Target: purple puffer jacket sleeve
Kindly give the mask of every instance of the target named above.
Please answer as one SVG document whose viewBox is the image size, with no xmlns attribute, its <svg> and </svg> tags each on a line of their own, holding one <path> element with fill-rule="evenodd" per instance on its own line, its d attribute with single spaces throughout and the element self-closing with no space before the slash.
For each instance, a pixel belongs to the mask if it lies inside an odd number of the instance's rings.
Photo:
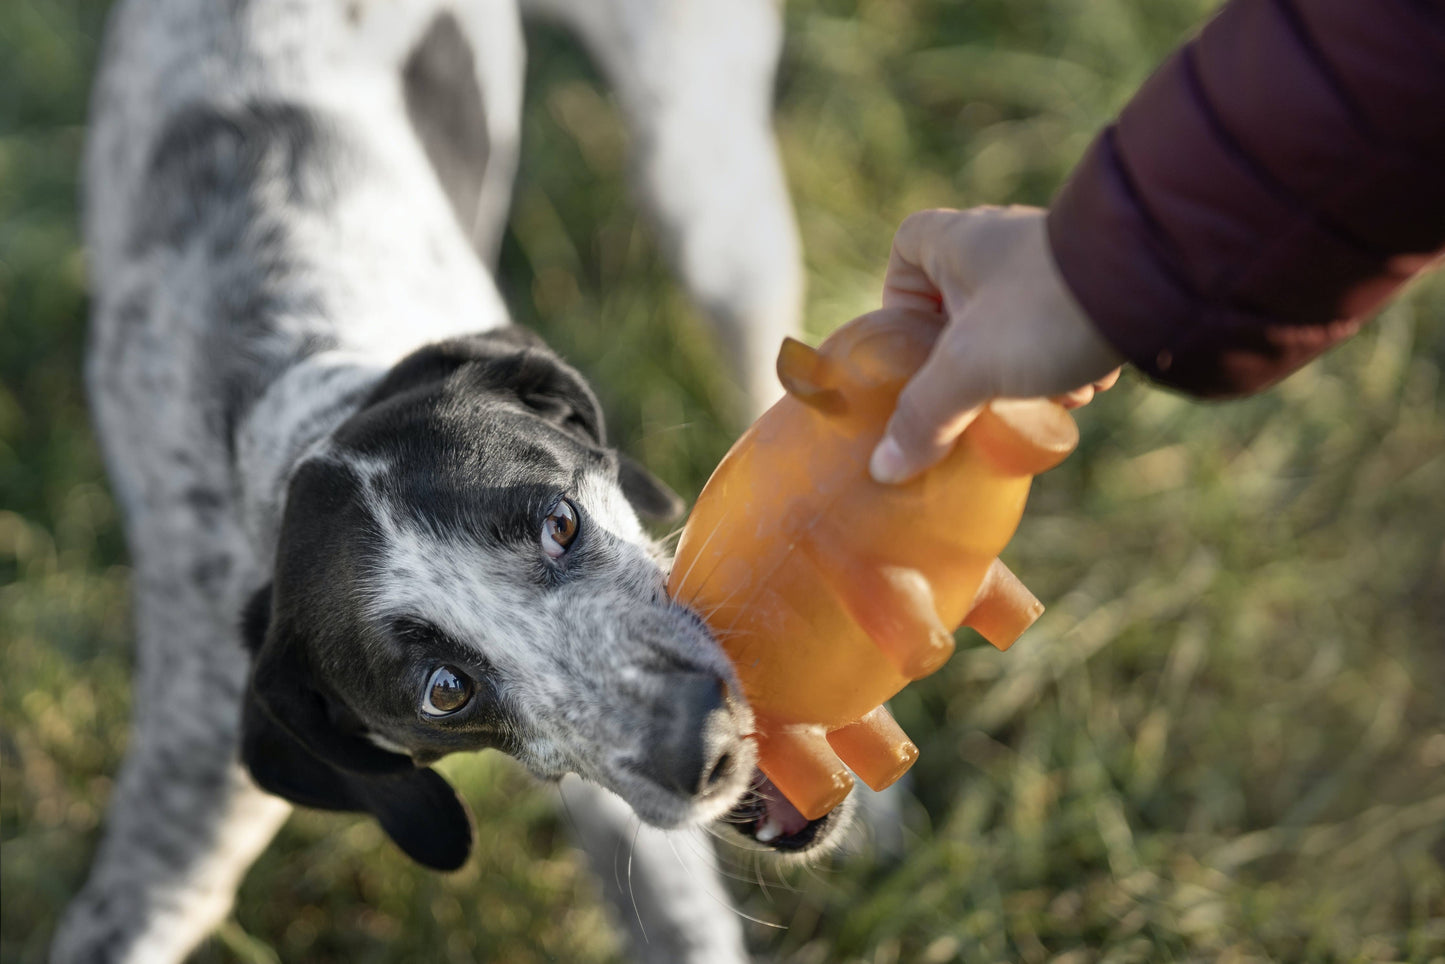
<svg viewBox="0 0 1445 964">
<path fill-rule="evenodd" d="M 1114 346 L 1156 381 L 1201 396 L 1241 395 L 1266 387 L 1356 330 L 1368 314 L 1445 250 L 1445 0 L 1231 0 L 1201 34 L 1170 57 L 1094 143 L 1051 208 L 1047 225 L 1055 259 L 1078 301 Z"/>
</svg>

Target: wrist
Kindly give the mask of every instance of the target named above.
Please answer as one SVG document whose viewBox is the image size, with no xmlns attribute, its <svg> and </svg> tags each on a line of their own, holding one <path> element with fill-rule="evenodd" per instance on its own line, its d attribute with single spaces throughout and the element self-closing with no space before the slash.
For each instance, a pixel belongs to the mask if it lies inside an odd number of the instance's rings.
<svg viewBox="0 0 1445 964">
<path fill-rule="evenodd" d="M 1047 288 L 1054 303 L 1048 307 L 1049 314 L 1058 320 L 1059 332 L 1069 356 L 1077 361 L 1081 385 L 1103 377 L 1128 362 L 1128 358 L 1119 351 L 1090 316 L 1074 292 L 1060 266 L 1048 236 L 1046 219 L 1041 219 L 1039 240 L 1042 251 L 1041 259 L 1047 274 Z"/>
</svg>

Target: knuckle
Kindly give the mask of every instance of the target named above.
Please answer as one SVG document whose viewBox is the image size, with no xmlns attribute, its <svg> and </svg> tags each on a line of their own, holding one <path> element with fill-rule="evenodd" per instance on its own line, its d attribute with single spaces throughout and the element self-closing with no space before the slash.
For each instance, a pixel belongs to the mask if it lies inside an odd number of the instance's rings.
<svg viewBox="0 0 1445 964">
<path fill-rule="evenodd" d="M 956 379 L 965 380 L 971 379 L 980 360 L 979 344 L 977 339 L 966 337 L 956 323 L 947 329 L 936 344 L 933 352 L 938 362 L 947 366 L 950 375 Z"/>
<path fill-rule="evenodd" d="M 961 213 L 950 209 L 937 208 L 917 211 L 904 218 L 895 234 L 895 245 L 900 238 L 916 243 L 937 233 L 940 229 Z"/>
</svg>

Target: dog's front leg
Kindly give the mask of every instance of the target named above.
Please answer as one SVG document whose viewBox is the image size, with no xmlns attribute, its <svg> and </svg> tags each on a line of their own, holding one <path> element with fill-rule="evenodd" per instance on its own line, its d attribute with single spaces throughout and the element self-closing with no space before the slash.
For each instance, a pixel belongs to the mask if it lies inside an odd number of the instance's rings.
<svg viewBox="0 0 1445 964">
<path fill-rule="evenodd" d="M 616 921 L 627 929 L 632 942 L 634 959 L 645 964 L 739 964 L 747 961 L 740 924 L 717 869 L 711 839 L 700 829 L 666 832 L 641 824 L 639 818 L 615 795 L 570 776 L 562 782 L 561 791 L 568 818 L 614 909 Z"/>
<path fill-rule="evenodd" d="M 181 960 L 229 912 L 240 877 L 291 811 L 287 804 L 258 790 L 237 762 L 241 699 L 247 674 L 247 657 L 233 628 L 214 616 L 214 606 L 191 588 L 192 579 L 137 572 L 139 655 L 133 729 L 127 754 L 109 804 L 105 834 L 86 885 L 69 907 L 51 948 L 52 962 L 125 962 L 163 964 Z"/>
<path fill-rule="evenodd" d="M 562 22 L 578 32 L 616 92 L 632 135 L 637 184 L 694 299 L 706 310 L 729 357 L 751 418 L 779 397 L 773 362 L 783 336 L 798 332 L 802 290 L 800 244 L 772 125 L 774 73 L 782 41 L 781 13 L 776 0 L 525 0 L 524 9 Z"/>
</svg>

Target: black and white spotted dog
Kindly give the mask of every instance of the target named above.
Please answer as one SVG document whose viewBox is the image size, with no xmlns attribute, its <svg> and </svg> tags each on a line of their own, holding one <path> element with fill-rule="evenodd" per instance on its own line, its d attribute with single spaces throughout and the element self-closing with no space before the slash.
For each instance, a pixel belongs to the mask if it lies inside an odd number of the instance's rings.
<svg viewBox="0 0 1445 964">
<path fill-rule="evenodd" d="M 135 726 L 93 870 L 52 945 L 55 962 L 180 960 L 225 915 L 240 877 L 295 804 L 371 813 L 406 853 L 432 868 L 457 868 L 468 856 L 472 831 L 467 809 L 429 764 L 452 751 L 502 748 L 544 778 L 580 775 L 563 786 L 585 844 L 607 864 L 623 839 L 632 865 L 623 919 L 648 933 L 638 952 L 658 961 L 737 961 L 743 948 L 698 828 L 723 816 L 767 849 L 808 850 L 836 837 L 844 818 L 810 825 L 756 783 L 749 714 L 725 658 L 698 618 L 664 597 L 665 557 L 636 517 L 676 514 L 676 496 L 606 445 L 596 399 L 579 375 L 509 319 L 490 275 L 517 162 L 523 52 L 518 10 L 511 0 L 121 0 L 111 16 L 93 101 L 84 188 L 95 306 L 88 374 L 94 411 L 133 552 L 139 643 Z M 693 294 L 709 311 L 756 410 L 771 392 L 770 357 L 798 314 L 798 248 L 768 120 L 780 22 L 772 0 L 547 0 L 534 5 L 575 28 L 614 86 L 636 146 L 637 181 Z M 683 846 L 650 828 L 633 841 L 637 820 L 697 838 Z"/>
</svg>

